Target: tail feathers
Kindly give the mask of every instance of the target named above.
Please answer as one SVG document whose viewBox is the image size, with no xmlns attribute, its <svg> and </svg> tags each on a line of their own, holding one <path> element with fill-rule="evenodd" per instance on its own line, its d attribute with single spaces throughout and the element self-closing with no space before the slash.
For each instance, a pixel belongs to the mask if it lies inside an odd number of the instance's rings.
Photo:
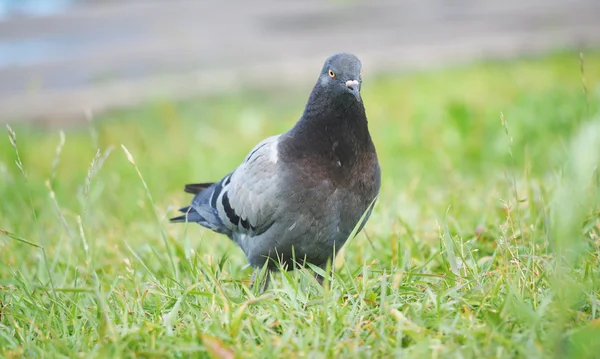
<svg viewBox="0 0 600 359">
<path fill-rule="evenodd" d="M 192 194 L 196 194 L 209 187 L 215 183 L 197 183 L 195 184 L 186 184 L 184 188 L 184 192 Z"/>
<path fill-rule="evenodd" d="M 230 237 L 231 233 L 229 229 L 225 227 L 223 223 L 213 209 L 206 209 L 201 207 L 199 212 L 194 208 L 190 206 L 186 207 L 182 207 L 179 211 L 184 213 L 183 215 L 169 219 L 171 223 L 180 223 L 184 222 L 197 223 L 204 227 L 208 228 L 218 233 L 229 235 Z"/>
<path fill-rule="evenodd" d="M 185 214 L 183 215 L 169 219 L 171 223 L 190 222 L 199 222 L 203 219 L 201 217 L 192 207 L 188 206 L 189 207 L 184 207 L 178 210 L 181 212 Z"/>
<path fill-rule="evenodd" d="M 223 182 L 229 179 L 230 174 L 217 183 L 206 183 L 186 184 L 184 190 L 188 193 L 195 194 L 190 206 L 182 208 L 178 211 L 185 213 L 183 215 L 169 219 L 172 222 L 195 222 L 218 233 L 226 234 L 231 237 L 231 230 L 225 226 L 218 213 L 215 203 L 216 199 L 219 195 L 223 187 Z"/>
</svg>

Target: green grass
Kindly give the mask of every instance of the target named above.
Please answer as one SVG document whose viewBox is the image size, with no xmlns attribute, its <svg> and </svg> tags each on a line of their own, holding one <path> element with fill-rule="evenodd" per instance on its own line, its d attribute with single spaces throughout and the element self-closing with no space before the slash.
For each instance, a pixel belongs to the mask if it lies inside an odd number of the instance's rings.
<svg viewBox="0 0 600 359">
<path fill-rule="evenodd" d="M 343 248 L 331 289 L 321 288 L 306 270 L 277 275 L 269 291 L 257 297 L 247 289 L 251 273 L 240 250 L 227 239 L 198 226 L 170 225 L 166 219 L 191 198 L 182 193 L 183 183 L 218 179 L 239 163 L 257 141 L 290 128 L 301 113 L 309 89 L 296 89 L 276 94 L 249 92 L 185 103 L 160 102 L 96 117 L 91 125 L 65 131 L 63 144 L 59 131 L 14 125 L 18 155 L 7 136 L 0 143 L 0 351 L 1 357 L 98 357 L 335 358 L 404 356 L 418 358 L 594 358 L 600 349 L 600 262 L 600 176 L 597 171 L 600 153 L 600 53 L 586 53 L 584 90 L 578 54 L 564 53 L 538 59 L 474 64 L 459 68 L 412 74 L 381 74 L 365 78 L 363 95 L 382 166 L 382 193 L 366 229 Z M 133 166 L 120 144 L 132 153 Z"/>
</svg>

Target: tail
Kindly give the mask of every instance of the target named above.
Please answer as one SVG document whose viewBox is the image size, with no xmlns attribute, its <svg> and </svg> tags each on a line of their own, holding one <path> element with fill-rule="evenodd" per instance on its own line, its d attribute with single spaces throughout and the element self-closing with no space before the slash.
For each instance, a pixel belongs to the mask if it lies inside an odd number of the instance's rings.
<svg viewBox="0 0 600 359">
<path fill-rule="evenodd" d="M 200 222 L 202 219 L 196 210 L 190 206 L 189 206 L 178 209 L 179 211 L 185 214 L 183 215 L 169 219 L 171 223 L 192 222 Z M 197 194 L 213 185 L 215 183 L 206 182 L 208 183 L 185 184 L 184 191 L 187 193 L 193 194 Z"/>
<path fill-rule="evenodd" d="M 218 233 L 230 235 L 230 230 L 225 226 L 220 218 L 216 207 L 212 205 L 213 197 L 218 196 L 221 190 L 223 179 L 219 183 L 207 183 L 189 184 L 185 185 L 184 192 L 195 194 L 194 198 L 190 206 L 184 207 L 178 210 L 184 214 L 170 219 L 170 223 L 180 223 L 184 222 L 197 223 Z"/>
<path fill-rule="evenodd" d="M 187 207 L 179 208 L 179 212 L 185 213 L 183 215 L 169 219 L 171 223 L 192 222 L 199 222 L 203 219 L 201 217 L 196 210 L 195 210 L 190 206 Z"/>
<path fill-rule="evenodd" d="M 198 183 L 196 184 L 186 184 L 184 188 L 184 192 L 192 194 L 196 194 L 209 187 L 215 183 Z"/>
</svg>

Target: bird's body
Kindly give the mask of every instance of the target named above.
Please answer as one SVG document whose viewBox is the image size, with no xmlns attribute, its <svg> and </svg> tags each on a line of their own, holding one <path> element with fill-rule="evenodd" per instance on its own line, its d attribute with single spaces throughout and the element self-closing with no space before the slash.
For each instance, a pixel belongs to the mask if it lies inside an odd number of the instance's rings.
<svg viewBox="0 0 600 359">
<path fill-rule="evenodd" d="M 354 55 L 342 53 L 329 57 L 310 96 L 303 115 L 293 128 L 286 133 L 265 139 L 251 150 L 239 167 L 216 183 L 186 185 L 186 191 L 196 194 L 190 206 L 180 209 L 186 214 L 171 220 L 196 222 L 216 232 L 226 235 L 239 245 L 254 268 L 261 268 L 268 260 L 268 269 L 275 270 L 277 262 L 287 264 L 289 269 L 293 269 L 292 257 L 299 263 L 307 262 L 322 267 L 344 244 L 365 212 L 361 228 L 369 217 L 380 187 L 380 169 L 374 145 L 369 134 L 364 106 L 360 94 L 361 63 Z"/>
</svg>

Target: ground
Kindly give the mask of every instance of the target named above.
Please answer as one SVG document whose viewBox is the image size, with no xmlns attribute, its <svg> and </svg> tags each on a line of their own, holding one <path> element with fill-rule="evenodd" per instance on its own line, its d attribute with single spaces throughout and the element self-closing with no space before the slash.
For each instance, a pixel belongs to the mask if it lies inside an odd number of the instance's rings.
<svg viewBox="0 0 600 359">
<path fill-rule="evenodd" d="M 241 93 L 185 102 L 162 101 L 104 115 L 84 126 L 60 132 L 15 124 L 0 145 L 0 354 L 5 357 L 184 357 L 245 358 L 310 357 L 315 358 L 390 357 L 481 358 L 594 357 L 600 348 L 599 289 L 600 178 L 597 171 L 600 152 L 600 53 L 562 53 L 510 62 L 486 62 L 430 72 L 365 74 L 363 93 L 372 133 L 382 164 L 382 193 L 366 229 L 347 244 L 337 262 L 331 289 L 320 287 L 307 270 L 276 275 L 270 289 L 260 296 L 248 289 L 251 271 L 239 249 L 224 237 L 195 226 L 169 224 L 167 219 L 191 198 L 181 191 L 185 183 L 218 179 L 239 163 L 257 141 L 288 129 L 298 118 L 308 93 Z"/>
</svg>

